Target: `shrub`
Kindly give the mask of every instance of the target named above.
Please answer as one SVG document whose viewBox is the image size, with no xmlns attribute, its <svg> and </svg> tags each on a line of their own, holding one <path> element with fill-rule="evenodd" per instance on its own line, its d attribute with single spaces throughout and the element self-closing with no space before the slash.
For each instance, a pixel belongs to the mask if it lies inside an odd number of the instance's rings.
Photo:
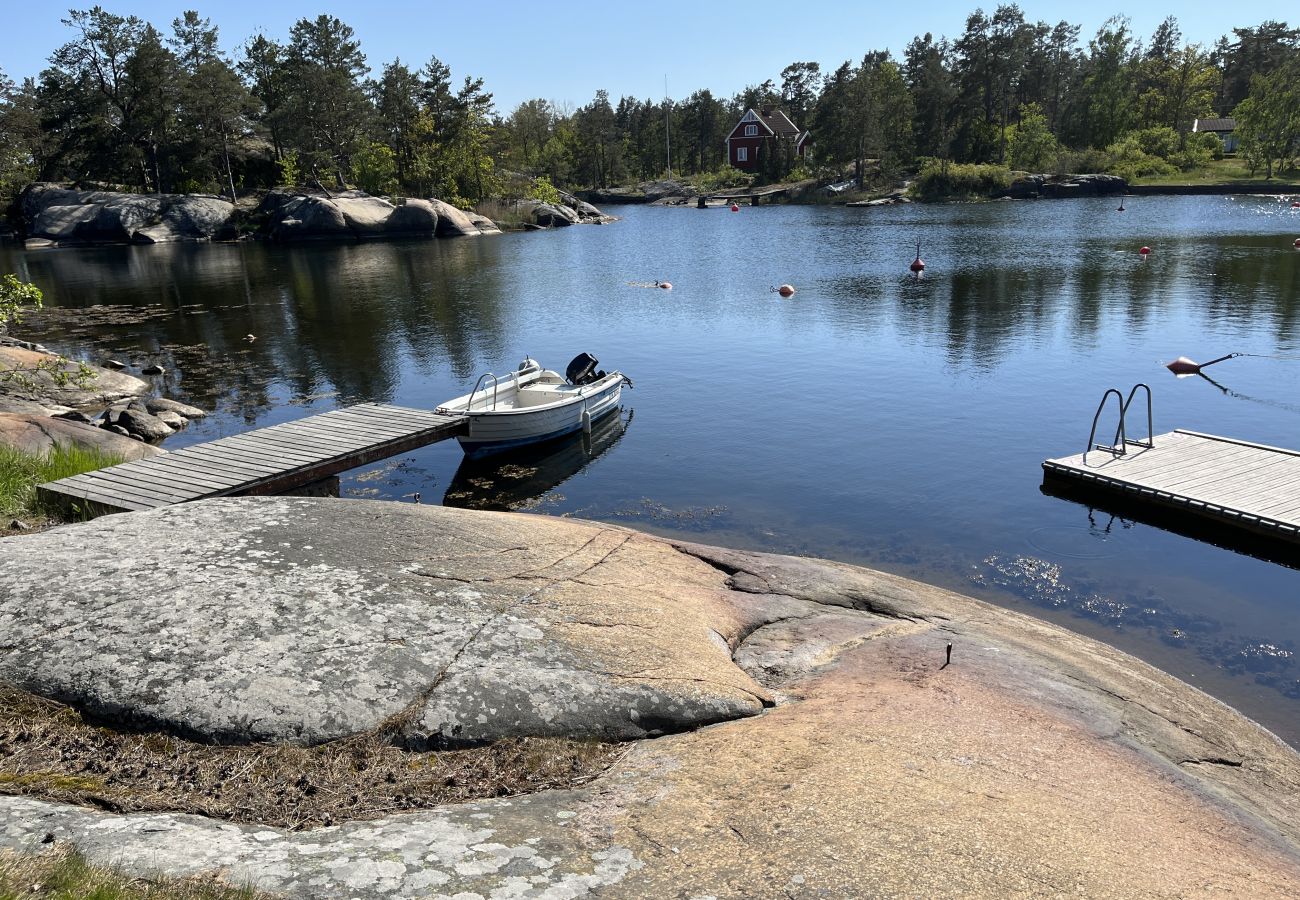
<svg viewBox="0 0 1300 900">
<path fill-rule="evenodd" d="M 748 186 L 753 181 L 753 176 L 731 166 L 725 166 L 715 171 L 702 173 L 694 177 L 696 187 L 706 193 L 725 188 Z"/>
<path fill-rule="evenodd" d="M 351 170 L 353 179 L 362 190 L 371 195 L 384 195 L 393 193 L 397 189 L 396 170 L 396 159 L 393 150 L 385 144 L 371 143 L 354 154 L 351 161 Z"/>
<path fill-rule="evenodd" d="M 1166 160 L 1148 153 L 1143 149 L 1141 133 L 1130 133 L 1107 148 L 1110 161 L 1107 171 L 1120 176 L 1131 182 L 1138 178 L 1173 174 L 1177 172 L 1177 168 Z"/>
<path fill-rule="evenodd" d="M 985 197 L 1010 185 L 1012 176 L 1008 167 L 994 164 L 959 164 L 927 157 L 908 191 L 923 199 L 961 198 L 966 197 Z"/>
<path fill-rule="evenodd" d="M 526 196 L 544 203 L 555 205 L 563 202 L 563 198 L 560 192 L 551 182 L 548 176 L 542 175 L 532 180 Z"/>
<path fill-rule="evenodd" d="M 301 171 L 298 150 L 290 150 L 281 157 L 277 164 L 279 171 L 279 184 L 292 187 L 299 184 L 301 179 Z"/>
</svg>

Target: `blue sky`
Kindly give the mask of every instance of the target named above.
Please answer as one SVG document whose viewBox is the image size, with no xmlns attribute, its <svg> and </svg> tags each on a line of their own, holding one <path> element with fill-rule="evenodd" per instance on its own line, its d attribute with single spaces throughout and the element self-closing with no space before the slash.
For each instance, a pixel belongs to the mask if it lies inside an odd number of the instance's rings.
<svg viewBox="0 0 1300 900">
<path fill-rule="evenodd" d="M 186 8 L 195 8 L 220 28 L 223 49 L 232 50 L 258 31 L 283 40 L 295 20 L 329 12 L 353 26 L 374 69 L 398 56 L 414 69 L 434 54 L 450 66 L 457 82 L 466 74 L 482 77 L 504 115 L 521 101 L 538 96 L 573 108 L 587 103 L 601 87 L 612 96 L 662 97 L 667 75 L 669 96 L 679 99 L 702 87 L 727 97 L 749 84 L 779 79 L 780 70 L 793 61 L 818 61 L 827 71 L 872 49 L 888 48 L 898 57 L 911 38 L 926 31 L 952 37 L 962 32 L 966 16 L 979 5 L 989 12 L 998 4 L 928 0 L 889 4 L 790 0 L 783 2 L 683 2 L 672 0 L 633 5 L 617 0 L 549 3 L 502 0 L 479 3 L 396 0 L 345 3 L 325 0 L 226 0 L 214 1 L 100 0 L 113 13 L 138 15 L 165 31 Z M 1269 18 L 1287 19 L 1287 4 L 1249 0 L 1140 8 L 1110 0 L 1085 5 L 1046 1 L 1020 3 L 1027 19 L 1081 24 L 1085 41 L 1112 13 L 1128 14 L 1135 32 L 1145 40 L 1166 15 L 1176 14 L 1186 40 L 1210 45 L 1233 27 L 1254 26 Z M 40 73 L 50 52 L 71 36 L 61 23 L 70 2 L 3 0 L 5 39 L 0 68 L 15 80 Z"/>
</svg>

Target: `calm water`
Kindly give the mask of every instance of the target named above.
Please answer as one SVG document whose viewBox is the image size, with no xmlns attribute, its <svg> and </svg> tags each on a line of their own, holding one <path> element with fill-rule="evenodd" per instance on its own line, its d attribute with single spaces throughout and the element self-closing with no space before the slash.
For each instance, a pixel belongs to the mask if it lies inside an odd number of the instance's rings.
<svg viewBox="0 0 1300 900">
<path fill-rule="evenodd" d="M 1110 200 L 878 208 L 616 209 L 620 223 L 473 240 L 279 248 L 259 245 L 125 248 L 27 253 L 0 247 L 0 271 L 16 271 L 40 284 L 51 307 L 26 333 L 68 352 L 90 347 L 139 364 L 158 359 L 170 369 L 161 390 L 218 412 L 167 445 L 180 446 L 365 400 L 429 407 L 466 391 L 482 371 L 507 371 L 526 353 L 557 369 L 584 349 L 634 378 L 621 417 L 598 430 L 589 456 L 579 442 L 552 448 L 546 457 L 463 469 L 455 444 L 438 445 L 347 476 L 344 495 L 521 508 L 615 522 L 710 542 L 858 562 L 965 591 L 1108 640 L 1240 707 L 1294 743 L 1300 743 L 1300 572 L 1041 493 L 1040 462 L 1081 450 L 1103 389 L 1151 383 L 1157 433 L 1181 427 L 1300 447 L 1300 216 L 1276 198 L 1133 198 L 1121 215 Z M 1173 378 L 1160 364 L 1181 354 L 1202 361 L 1234 351 L 1254 354 L 1207 369 L 1217 382 Z M 929 268 L 919 282 L 905 271 L 919 238 Z M 786 281 L 799 289 L 785 301 L 769 288 Z M 672 292 L 633 285 L 671 280 Z"/>
</svg>

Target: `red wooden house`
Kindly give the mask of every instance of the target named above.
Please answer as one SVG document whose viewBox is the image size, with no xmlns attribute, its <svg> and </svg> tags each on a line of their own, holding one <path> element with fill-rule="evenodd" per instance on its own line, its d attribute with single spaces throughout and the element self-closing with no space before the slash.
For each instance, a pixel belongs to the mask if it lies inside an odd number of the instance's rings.
<svg viewBox="0 0 1300 900">
<path fill-rule="evenodd" d="M 808 131 L 802 131 L 780 110 L 765 107 L 760 113 L 750 108 L 739 121 L 726 140 L 728 161 L 731 166 L 743 170 L 752 171 L 758 168 L 760 148 L 764 142 L 781 140 L 793 143 L 795 157 L 802 159 L 811 159 L 811 145 Z"/>
</svg>

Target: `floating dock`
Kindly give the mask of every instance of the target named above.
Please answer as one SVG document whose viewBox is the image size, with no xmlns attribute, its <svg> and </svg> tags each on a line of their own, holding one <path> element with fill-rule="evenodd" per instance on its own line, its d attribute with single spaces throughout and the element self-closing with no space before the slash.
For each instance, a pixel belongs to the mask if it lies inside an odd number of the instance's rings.
<svg viewBox="0 0 1300 900">
<path fill-rule="evenodd" d="M 211 497 L 283 493 L 360 466 L 465 433 L 467 418 L 377 403 L 364 403 L 122 464 L 44 484 L 37 489 L 43 498 L 67 507 L 73 507 L 87 515 L 143 510 Z"/>
<path fill-rule="evenodd" d="M 1131 443 L 1121 455 L 1106 448 L 1090 449 L 1087 453 L 1043 462 L 1045 488 L 1053 482 L 1070 486 L 1074 492 L 1101 493 L 1119 497 L 1138 505 L 1178 511 L 1182 516 L 1194 516 L 1203 523 L 1261 535 L 1286 544 L 1300 545 L 1300 452 L 1182 429 L 1152 437 L 1148 446 Z"/>
</svg>

